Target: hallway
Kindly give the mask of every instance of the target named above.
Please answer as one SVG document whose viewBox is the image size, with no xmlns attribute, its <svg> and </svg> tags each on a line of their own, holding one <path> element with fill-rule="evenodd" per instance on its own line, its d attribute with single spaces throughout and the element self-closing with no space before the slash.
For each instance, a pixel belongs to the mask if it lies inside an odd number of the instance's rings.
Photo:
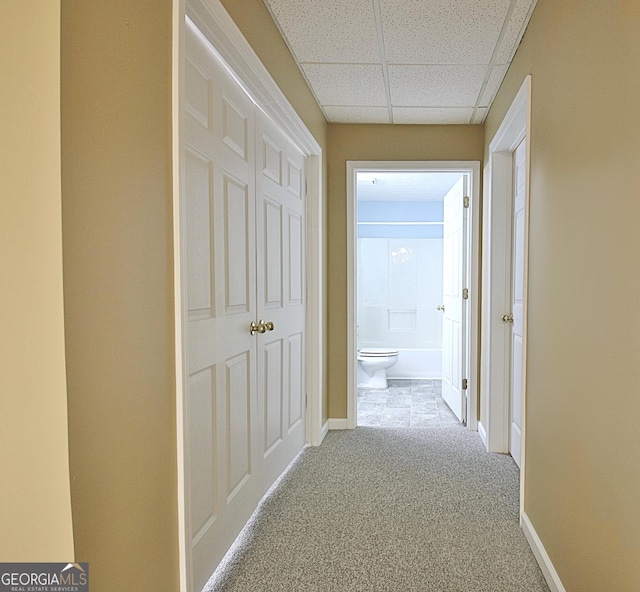
<svg viewBox="0 0 640 592">
<path fill-rule="evenodd" d="M 455 427 L 439 429 L 387 429 L 360 427 L 352 431 L 331 431 L 319 448 L 306 448 L 265 498 L 236 543 L 204 590 L 208 592 L 282 591 L 389 592 L 539 592 L 549 589 L 518 524 L 519 471 L 509 456 L 486 453 L 478 434 Z"/>
</svg>

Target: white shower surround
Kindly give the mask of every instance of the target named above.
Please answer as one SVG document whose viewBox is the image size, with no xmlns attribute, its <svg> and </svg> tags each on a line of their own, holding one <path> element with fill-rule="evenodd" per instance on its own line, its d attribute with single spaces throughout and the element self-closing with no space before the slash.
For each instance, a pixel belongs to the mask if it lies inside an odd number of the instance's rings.
<svg viewBox="0 0 640 592">
<path fill-rule="evenodd" d="M 357 308 L 358 330 L 358 349 L 374 347 L 400 350 L 397 363 L 387 371 L 387 377 L 409 379 L 440 378 L 442 373 L 442 313 L 436 309 L 442 301 L 442 238 L 358 238 L 358 303 Z M 397 256 L 400 250 L 406 254 L 400 261 Z"/>
</svg>

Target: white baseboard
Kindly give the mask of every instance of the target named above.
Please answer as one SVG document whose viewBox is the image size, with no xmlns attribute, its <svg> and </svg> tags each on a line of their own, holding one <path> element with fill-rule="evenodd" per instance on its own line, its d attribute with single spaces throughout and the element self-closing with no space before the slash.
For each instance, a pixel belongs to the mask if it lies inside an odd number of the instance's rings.
<svg viewBox="0 0 640 592">
<path fill-rule="evenodd" d="M 521 527 L 546 580 L 551 592 L 566 592 L 564 587 L 544 547 L 533 526 L 526 513 L 522 512 L 520 521 Z"/>
<path fill-rule="evenodd" d="M 345 418 L 330 418 L 328 421 L 328 430 L 344 430 L 348 429 L 348 420 Z"/>
<path fill-rule="evenodd" d="M 488 450 L 488 443 L 486 430 L 482 423 L 479 420 L 478 425 L 478 432 L 487 450 Z"/>
</svg>

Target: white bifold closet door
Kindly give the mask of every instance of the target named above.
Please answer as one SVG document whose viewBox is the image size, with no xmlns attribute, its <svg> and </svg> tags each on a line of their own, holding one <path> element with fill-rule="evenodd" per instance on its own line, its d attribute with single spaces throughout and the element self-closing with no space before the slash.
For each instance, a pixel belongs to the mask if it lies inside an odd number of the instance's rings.
<svg viewBox="0 0 640 592">
<path fill-rule="evenodd" d="M 267 490 L 305 444 L 304 345 L 305 341 L 304 156 L 278 128 L 258 109 L 190 21 L 186 28 L 183 179 L 180 216 L 182 259 L 182 312 L 183 342 L 185 534 L 189 589 L 199 592 Z M 249 331 L 253 322 L 263 331 Z"/>
</svg>

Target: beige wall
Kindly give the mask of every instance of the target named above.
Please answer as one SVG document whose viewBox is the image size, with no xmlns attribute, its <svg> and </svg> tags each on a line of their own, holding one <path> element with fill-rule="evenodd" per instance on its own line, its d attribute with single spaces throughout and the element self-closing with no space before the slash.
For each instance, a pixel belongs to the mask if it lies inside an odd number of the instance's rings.
<svg viewBox="0 0 640 592">
<path fill-rule="evenodd" d="M 346 418 L 347 364 L 346 339 L 347 335 L 346 318 L 347 301 L 346 266 L 346 162 L 352 160 L 356 161 L 379 160 L 482 160 L 484 135 L 483 126 L 449 125 L 445 126 L 387 125 L 356 125 L 330 124 L 328 137 L 329 157 L 329 206 L 328 217 L 329 313 L 328 323 L 329 339 L 329 417 L 334 418 Z"/>
<path fill-rule="evenodd" d="M 539 0 L 527 33 L 485 124 L 488 144 L 526 74 L 532 73 L 530 260 L 527 406 L 526 491 L 525 508 L 568 592 L 627 592 L 640 589 L 640 447 L 639 443 L 640 399 L 637 386 L 640 335 L 638 254 L 640 250 L 640 68 L 640 2 L 620 0 Z"/>
<path fill-rule="evenodd" d="M 74 559 L 69 480 L 63 315 L 60 168 L 60 57 L 59 1 L 35 0 L 27 3 L 5 3 L 0 21 L 0 103 L 2 107 L 0 132 L 0 283 L 0 419 L 0 472 L 2 479 L 0 490 L 0 560 L 17 562 L 50 561 L 64 562 Z"/>
<path fill-rule="evenodd" d="M 325 281 L 325 292 L 323 306 L 323 316 L 327 319 L 327 258 L 326 254 L 327 232 L 327 124 L 306 82 L 287 47 L 262 0 L 220 0 L 269 72 L 323 150 L 323 203 L 324 207 L 323 234 L 325 247 L 323 277 Z M 329 417 L 329 399 L 327 394 L 328 376 L 328 365 L 324 365 L 323 422 Z M 325 349 L 324 354 L 325 361 L 328 354 L 327 348 L 328 336 L 325 331 L 324 340 Z"/>
<path fill-rule="evenodd" d="M 172 256 L 171 48 L 172 0 L 88 2 L 84 0 L 62 0 L 62 154 L 65 320 L 68 381 L 71 483 L 76 558 L 90 563 L 92 592 L 123 590 L 170 592 L 178 591 L 177 500 Z"/>
</svg>

